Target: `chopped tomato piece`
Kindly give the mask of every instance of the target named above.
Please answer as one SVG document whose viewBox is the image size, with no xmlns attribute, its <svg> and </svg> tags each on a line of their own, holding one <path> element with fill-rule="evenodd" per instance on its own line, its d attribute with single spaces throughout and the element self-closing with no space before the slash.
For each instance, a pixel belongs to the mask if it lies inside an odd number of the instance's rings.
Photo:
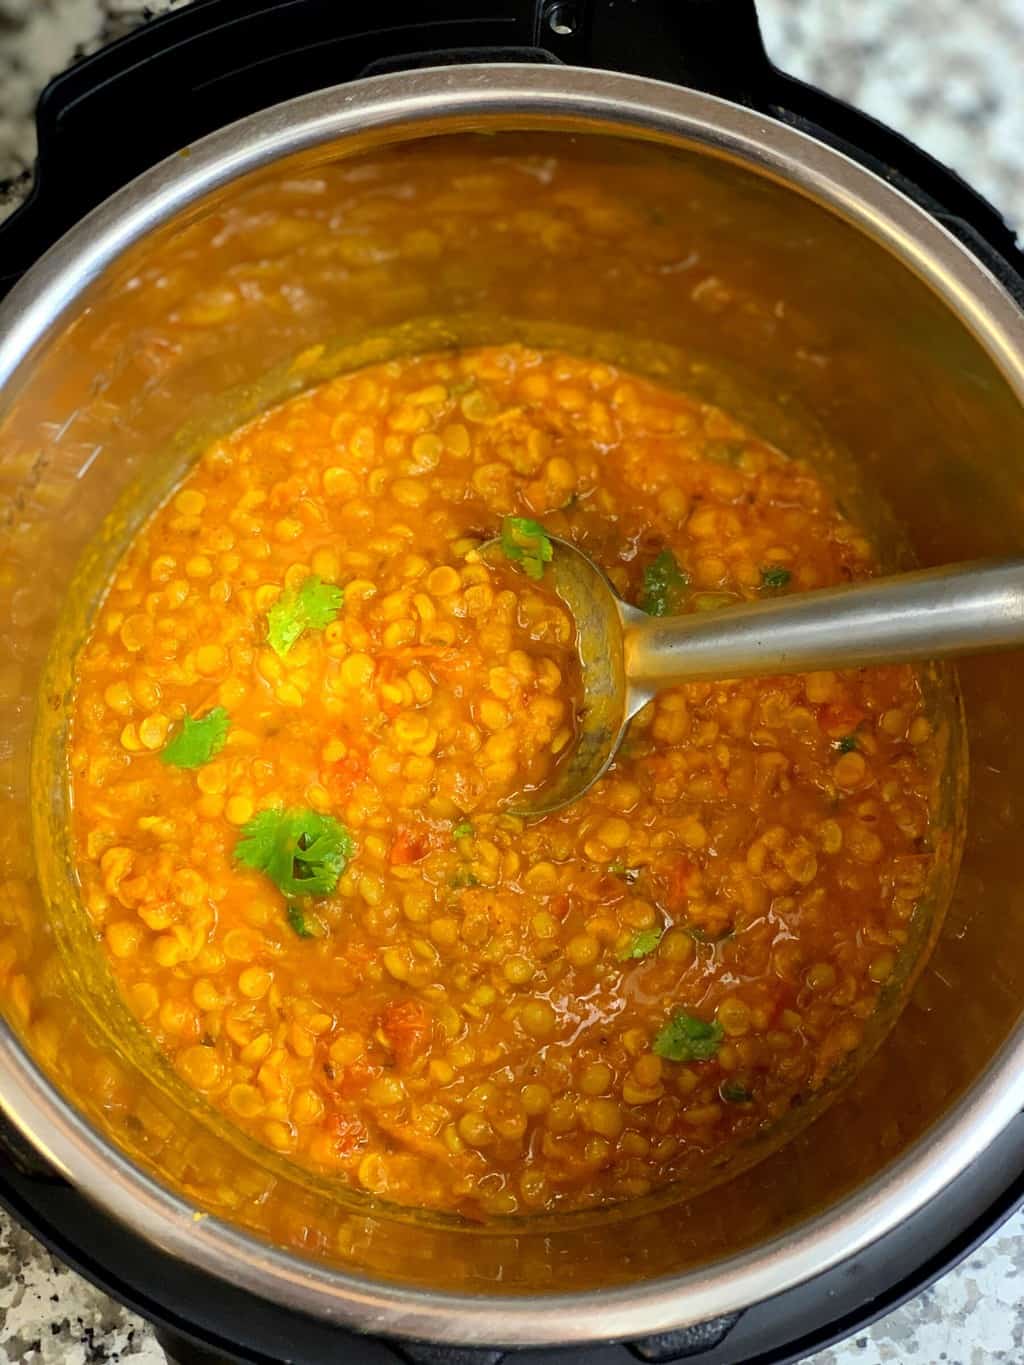
<svg viewBox="0 0 1024 1365">
<path fill-rule="evenodd" d="M 665 898 L 666 907 L 672 910 L 679 910 L 684 906 L 688 898 L 688 887 L 694 871 L 693 863 L 688 858 L 680 858 L 672 866 L 668 873 Z"/>
<path fill-rule="evenodd" d="M 431 1014 L 420 1001 L 408 1000 L 386 1006 L 381 1017 L 381 1030 L 387 1039 L 400 1066 L 407 1067 L 425 1050 L 430 1038 L 431 1026 Z"/>
<path fill-rule="evenodd" d="M 427 836 L 423 833 L 413 833 L 406 829 L 402 829 L 398 833 L 392 845 L 390 852 L 390 864 L 397 866 L 407 865 L 417 862 L 426 855 L 429 846 Z"/>
<path fill-rule="evenodd" d="M 343 801 L 349 797 L 357 784 L 365 777 L 367 770 L 367 760 L 366 755 L 355 751 L 351 751 L 334 765 L 330 778 L 330 788 L 336 799 Z"/>
<path fill-rule="evenodd" d="M 848 702 L 840 702 L 823 705 L 819 714 L 821 729 L 833 740 L 853 732 L 864 719 L 866 714 L 863 709 Z"/>
<path fill-rule="evenodd" d="M 336 1112 L 326 1119 L 325 1128 L 331 1139 L 332 1145 L 339 1158 L 346 1158 L 352 1156 L 356 1150 L 366 1142 L 367 1132 L 363 1123 L 353 1115 Z"/>
<path fill-rule="evenodd" d="M 346 1098 L 352 1098 L 362 1093 L 378 1073 L 380 1069 L 371 1066 L 365 1059 L 361 1058 L 340 1070 L 334 1083 L 334 1090 L 340 1096 Z"/>
<path fill-rule="evenodd" d="M 345 951 L 345 956 L 349 965 L 356 968 L 363 968 L 377 957 L 377 949 L 364 942 L 355 941 L 349 944 Z"/>
</svg>

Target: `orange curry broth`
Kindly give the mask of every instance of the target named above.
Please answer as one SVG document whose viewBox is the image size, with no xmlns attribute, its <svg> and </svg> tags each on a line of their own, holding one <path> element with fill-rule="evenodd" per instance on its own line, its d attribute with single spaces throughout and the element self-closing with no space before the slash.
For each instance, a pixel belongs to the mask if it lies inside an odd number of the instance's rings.
<svg viewBox="0 0 1024 1365">
<path fill-rule="evenodd" d="M 854 1048 L 893 968 L 930 868 L 930 728 L 915 672 L 903 667 L 675 687 L 639 714 L 612 773 L 572 809 L 527 824 L 502 812 L 503 798 L 543 778 L 571 742 L 578 690 L 572 622 L 543 582 L 476 554 L 508 514 L 531 517 L 590 552 L 629 601 L 644 594 L 644 570 L 668 547 L 690 580 L 675 605 L 686 611 L 867 577 L 873 552 L 816 476 L 705 403 L 590 361 L 513 346 L 396 361 L 325 383 L 213 445 L 127 551 L 80 656 L 70 753 L 77 863 L 83 894 L 127 1003 L 186 1082 L 262 1143 L 395 1202 L 482 1214 L 576 1207 L 634 1196 L 701 1172 L 815 1091 Z M 274 883 L 233 857 L 241 830 L 257 811 L 276 806 L 327 813 L 351 830 L 355 850 L 333 893 L 302 902 L 301 938 Z M 308 630 L 282 659 L 267 643 L 267 613 L 280 594 L 314 576 L 345 587 L 343 609 L 326 629 Z M 182 722 L 220 705 L 231 717 L 224 749 L 194 770 L 168 766 L 159 755 Z M 711 1057 L 679 1061 L 658 1054 L 658 1032 L 679 1009 L 714 1027 Z"/>
</svg>

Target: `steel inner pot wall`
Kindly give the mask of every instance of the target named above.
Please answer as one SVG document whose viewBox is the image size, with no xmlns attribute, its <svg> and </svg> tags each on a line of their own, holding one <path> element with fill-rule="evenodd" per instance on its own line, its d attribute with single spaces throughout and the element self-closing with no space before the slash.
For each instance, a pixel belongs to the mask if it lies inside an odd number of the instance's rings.
<svg viewBox="0 0 1024 1365">
<path fill-rule="evenodd" d="M 605 353 L 713 390 L 773 438 L 812 454 L 828 436 L 848 448 L 924 564 L 1019 549 L 1024 512 L 1017 491 L 1022 440 L 1021 319 L 1005 293 L 940 229 L 878 180 L 801 136 L 719 101 L 637 79 L 531 68 L 466 70 L 377 79 L 309 98 L 238 125 L 140 180 L 55 248 L 0 311 L 2 583 L 4 747 L 0 961 L 11 1028 L 0 1051 L 0 1097 L 18 1122 L 83 1188 L 166 1247 L 279 1300 L 376 1330 L 459 1341 L 570 1341 L 662 1330 L 741 1306 L 818 1271 L 927 1199 L 1005 1123 L 1022 1101 L 1015 1037 L 1024 968 L 1024 894 L 1017 885 L 1016 815 L 1023 779 L 1013 657 L 971 664 L 962 670 L 973 761 L 966 860 L 940 943 L 893 1035 L 842 1100 L 783 1151 L 716 1192 L 670 1208 L 551 1226 L 472 1231 L 355 1205 L 339 1210 L 317 1190 L 252 1156 L 229 1181 L 238 1153 L 184 1101 L 155 1080 L 130 1109 L 118 1097 L 138 1058 L 98 1034 L 88 1064 L 66 1074 L 67 1029 L 90 1029 L 79 1002 L 73 1026 L 58 1024 L 82 992 L 55 969 L 47 906 L 66 898 L 65 884 L 31 852 L 30 732 L 56 743 L 64 698 L 59 688 L 36 694 L 69 579 L 83 550 L 132 479 L 154 489 L 208 432 L 336 364 L 372 358 L 373 347 L 478 336 L 603 334 Z M 527 156 L 540 176 L 555 156 L 592 192 L 591 213 L 563 214 L 550 240 L 478 217 L 454 261 L 384 251 L 385 227 L 363 219 L 349 258 L 318 274 L 299 240 L 269 249 L 218 235 L 241 196 L 272 206 L 325 193 L 343 240 L 362 174 L 400 177 L 403 158 L 435 158 L 441 183 L 502 172 L 503 158 Z M 302 282 L 283 309 L 266 304 L 206 327 L 176 321 L 173 269 L 199 250 L 222 283 L 256 260 L 284 258 Z M 254 1200 L 270 1204 L 278 1251 L 240 1234 Z M 639 224 L 616 238 L 600 208 L 628 202 Z M 73 1103 L 66 1106 L 24 1059 L 21 1038 Z M 184 1202 L 138 1172 L 141 1165 L 188 1193 Z M 328 351 L 292 369 L 295 355 L 326 340 Z"/>
</svg>

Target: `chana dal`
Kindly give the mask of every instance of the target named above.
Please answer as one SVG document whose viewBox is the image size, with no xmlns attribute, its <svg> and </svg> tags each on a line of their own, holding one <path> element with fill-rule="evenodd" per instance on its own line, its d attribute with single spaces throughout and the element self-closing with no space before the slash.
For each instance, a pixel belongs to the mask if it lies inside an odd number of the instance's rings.
<svg viewBox="0 0 1024 1365">
<path fill-rule="evenodd" d="M 212 445 L 126 552 L 80 654 L 69 756 L 81 892 L 128 1005 L 183 1079 L 261 1143 L 388 1200 L 481 1216 L 616 1202 L 702 1173 L 820 1089 L 856 1048 L 901 952 L 932 865 L 933 740 L 917 674 L 905 667 L 683 686 L 666 692 L 637 717 L 612 772 L 573 808 L 526 823 L 508 812 L 508 798 L 544 780 L 572 746 L 579 693 L 573 622 L 544 579 L 544 534 L 568 537 L 601 563 L 622 596 L 655 613 L 724 610 L 732 603 L 865 578 L 876 569 L 873 548 L 816 475 L 705 402 L 586 359 L 510 346 L 399 360 L 327 382 Z M 504 532 L 510 556 L 480 556 L 480 543 Z"/>
</svg>

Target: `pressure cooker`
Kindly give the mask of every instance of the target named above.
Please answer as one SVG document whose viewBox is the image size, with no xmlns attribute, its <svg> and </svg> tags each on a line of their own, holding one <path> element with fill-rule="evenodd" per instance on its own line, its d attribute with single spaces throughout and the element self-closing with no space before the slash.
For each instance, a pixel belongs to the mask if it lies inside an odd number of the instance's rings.
<svg viewBox="0 0 1024 1365">
<path fill-rule="evenodd" d="M 85 60 L 49 85 L 39 104 L 39 166 L 31 198 L 0 230 L 0 714 L 1 1105 L 9 1128 L 0 1199 L 70 1263 L 177 1335 L 236 1359 L 318 1361 L 341 1349 L 376 1360 L 498 1359 L 515 1350 L 528 1365 L 565 1346 L 593 1359 L 796 1360 L 899 1302 L 969 1250 L 1024 1198 L 1024 1025 L 1024 887 L 1020 874 L 1024 715 L 1014 655 L 960 667 L 970 768 L 962 864 L 934 950 L 891 1034 L 827 1111 L 760 1163 L 701 1195 L 587 1214 L 472 1227 L 357 1200 L 338 1207 L 290 1170 L 247 1156 L 246 1187 L 278 1212 L 273 1239 L 247 1232 L 242 1208 L 217 1183 L 231 1137 L 149 1075 L 135 1047 L 103 1024 L 104 981 L 85 941 L 60 922 L 69 879 L 58 857 L 63 809 L 54 762 L 66 699 L 48 673 L 69 578 L 119 496 L 207 428 L 228 388 L 241 415 L 269 371 L 288 376 L 290 359 L 336 332 L 347 345 L 387 328 L 431 335 L 502 339 L 517 327 L 602 329 L 651 349 L 694 346 L 771 397 L 779 423 L 795 413 L 850 451 L 921 565 L 1018 552 L 1024 533 L 1024 260 L 1000 215 L 950 172 L 882 125 L 776 70 L 764 55 L 753 0 L 458 0 L 367 9 L 312 0 L 196 0 Z M 642 201 L 654 193 L 690 243 L 687 269 L 622 270 L 613 253 L 583 239 L 542 258 L 481 224 L 459 272 L 412 264 L 402 289 L 359 303 L 341 279 L 299 281 L 294 307 L 267 319 L 257 338 L 224 327 L 196 354 L 147 373 L 147 341 L 159 319 L 159 264 L 239 196 L 392 156 L 452 146 L 473 150 L 483 168 L 512 149 L 560 157 Z M 130 1122 L 112 1123 L 102 1081 L 112 1070 L 133 1076 L 147 1104 Z M 69 1036 L 87 1038 L 92 1070 L 65 1065 Z M 66 1021 L 66 1034 L 36 1029 L 38 1000 Z M 330 1256 L 302 1230 L 336 1229 Z"/>
</svg>

